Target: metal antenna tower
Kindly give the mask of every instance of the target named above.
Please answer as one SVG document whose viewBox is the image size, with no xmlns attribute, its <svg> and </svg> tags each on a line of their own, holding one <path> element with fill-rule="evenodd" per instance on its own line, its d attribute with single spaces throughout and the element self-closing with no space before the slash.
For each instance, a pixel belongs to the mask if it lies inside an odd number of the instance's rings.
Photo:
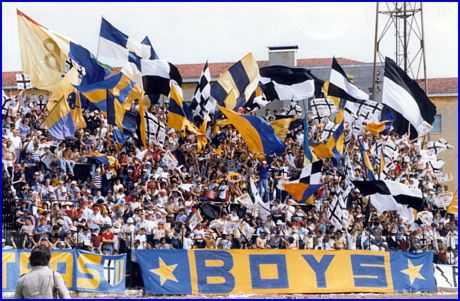
<svg viewBox="0 0 460 301">
<path fill-rule="evenodd" d="M 375 97 L 377 91 L 381 91 L 381 85 L 383 81 L 383 72 L 377 68 L 384 65 L 385 56 L 389 56 L 394 55 L 394 60 L 409 76 L 418 81 L 423 81 L 425 92 L 428 93 L 427 88 L 427 73 L 425 51 L 424 31 L 423 20 L 423 6 L 422 2 L 376 2 L 376 16 L 374 50 L 373 79 L 372 93 Z"/>
</svg>

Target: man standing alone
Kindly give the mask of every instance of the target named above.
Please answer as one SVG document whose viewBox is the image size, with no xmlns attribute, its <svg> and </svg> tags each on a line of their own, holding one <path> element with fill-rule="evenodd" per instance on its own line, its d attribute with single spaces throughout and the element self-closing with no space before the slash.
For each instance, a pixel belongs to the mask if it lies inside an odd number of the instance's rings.
<svg viewBox="0 0 460 301">
<path fill-rule="evenodd" d="M 15 299 L 34 299 L 38 298 L 43 299 L 51 299 L 55 298 L 66 299 L 70 299 L 70 295 L 61 275 L 58 273 L 48 268 L 48 266 L 51 256 L 50 249 L 43 245 L 40 245 L 32 250 L 29 261 L 32 268 L 31 272 L 21 276 L 18 281 L 15 294 Z"/>
</svg>

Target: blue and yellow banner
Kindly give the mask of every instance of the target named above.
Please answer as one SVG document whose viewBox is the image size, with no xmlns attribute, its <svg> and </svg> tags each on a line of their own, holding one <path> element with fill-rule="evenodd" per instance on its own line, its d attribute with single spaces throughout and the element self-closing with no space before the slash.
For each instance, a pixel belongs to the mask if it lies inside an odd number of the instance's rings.
<svg viewBox="0 0 460 301">
<path fill-rule="evenodd" d="M 433 274 L 432 253 L 416 254 L 401 252 L 383 252 L 358 250 L 330 251 L 311 250 L 305 251 L 281 250 L 136 250 L 136 257 L 141 268 L 146 293 L 153 294 L 224 294 L 247 293 L 259 294 L 369 292 L 381 293 L 386 292 L 431 292 L 437 290 Z"/>
<path fill-rule="evenodd" d="M 126 269 L 126 254 L 114 256 L 109 256 L 98 254 L 90 253 L 78 250 L 60 250 L 53 251 L 49 267 L 61 274 L 65 283 L 69 290 L 89 292 L 124 293 L 125 289 Z M 9 292 L 15 291 L 17 281 L 20 276 L 30 271 L 31 267 L 29 263 L 30 250 L 2 250 L 2 292 Z"/>
</svg>

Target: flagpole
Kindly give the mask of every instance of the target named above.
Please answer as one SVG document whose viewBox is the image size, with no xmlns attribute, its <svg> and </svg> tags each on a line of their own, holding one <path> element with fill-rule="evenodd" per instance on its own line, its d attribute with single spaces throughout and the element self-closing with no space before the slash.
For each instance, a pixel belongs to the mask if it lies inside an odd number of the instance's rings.
<svg viewBox="0 0 460 301">
<path fill-rule="evenodd" d="M 98 60 L 98 56 L 100 45 L 100 38 L 99 36 L 98 43 L 96 57 Z M 101 23 L 100 29 L 102 26 L 102 24 L 103 14 L 101 14 L 101 21 L 100 25 Z"/>
</svg>

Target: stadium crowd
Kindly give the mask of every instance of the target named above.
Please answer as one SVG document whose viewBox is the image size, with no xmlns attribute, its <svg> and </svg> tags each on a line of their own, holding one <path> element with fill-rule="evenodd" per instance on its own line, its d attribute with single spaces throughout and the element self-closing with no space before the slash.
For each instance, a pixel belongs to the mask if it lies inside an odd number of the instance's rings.
<svg viewBox="0 0 460 301">
<path fill-rule="evenodd" d="M 43 97 L 25 97 L 21 94 L 9 95 L 14 99 L 7 115 L 3 118 L 2 162 L 4 175 L 10 175 L 11 186 L 2 188 L 11 191 L 13 212 L 9 236 L 3 238 L 2 248 L 30 248 L 43 243 L 54 249 L 77 248 L 104 254 L 130 253 L 134 249 L 190 249 L 194 248 L 227 249 L 239 248 L 254 249 L 310 249 L 339 250 L 348 249 L 399 250 L 414 252 L 434 251 L 436 263 L 457 264 L 458 236 L 457 217 L 436 206 L 435 200 L 438 195 L 447 191 L 447 185 L 440 182 L 430 164 L 424 163 L 420 154 L 420 144 L 392 132 L 389 136 L 378 137 L 364 131 L 357 140 L 350 135 L 350 125 L 345 124 L 345 152 L 349 161 L 342 160 L 337 169 L 328 158 L 324 160 L 321 178 L 324 184 L 315 195 L 313 205 L 299 204 L 282 189 L 283 183 L 299 175 L 304 163 L 303 141 L 304 135 L 302 127 L 291 128 L 285 141 L 286 149 L 282 156 L 257 160 L 249 151 L 237 131 L 230 125 L 219 126 L 212 117 L 208 125 L 209 144 L 198 154 L 194 135 L 183 137 L 175 130 L 166 129 L 165 145 L 152 145 L 147 149 L 138 146 L 133 138 L 123 145 L 116 144 L 105 117 L 98 112 L 83 111 L 87 127 L 78 131 L 74 139 L 63 141 L 52 141 L 43 125 Z M 366 176 L 359 144 L 360 139 L 372 145 L 378 140 L 391 139 L 397 147 L 392 163 L 384 169 L 386 179 L 404 183 L 414 188 L 421 188 L 425 198 L 424 211 L 418 212 L 416 221 L 405 220 L 394 211 L 379 213 L 354 187 L 347 198 L 348 218 L 340 229 L 328 220 L 328 207 L 332 199 L 352 185 L 347 177 L 364 180 Z M 249 183 L 254 180 L 265 205 L 248 208 L 238 200 L 246 194 L 254 195 Z M 310 119 L 309 124 L 309 136 L 312 144 L 320 141 L 324 123 Z M 116 163 L 106 165 L 87 158 L 95 151 L 117 159 Z M 167 119 L 167 108 L 154 104 L 150 110 L 164 123 Z M 235 172 L 239 174 L 236 178 L 228 177 L 228 160 L 238 162 Z M 289 112 L 284 111 L 274 112 L 267 110 L 262 117 L 269 121 Z M 245 236 L 238 225 L 243 221 L 255 230 L 249 238 Z M 177 160 L 177 167 L 168 166 L 163 159 L 169 151 Z M 201 217 L 192 229 L 190 222 L 198 210 Z"/>
</svg>

